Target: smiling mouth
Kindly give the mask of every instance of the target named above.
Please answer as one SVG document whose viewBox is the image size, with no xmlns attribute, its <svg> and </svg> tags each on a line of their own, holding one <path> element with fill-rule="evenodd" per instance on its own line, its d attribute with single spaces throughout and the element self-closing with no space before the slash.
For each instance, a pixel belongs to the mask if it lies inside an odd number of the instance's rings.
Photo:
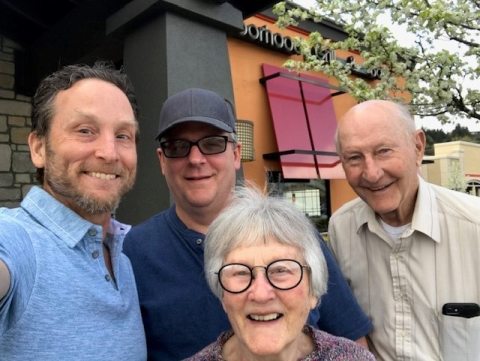
<svg viewBox="0 0 480 361">
<path fill-rule="evenodd" d="M 98 172 L 86 172 L 87 175 L 103 180 L 113 180 L 117 178 L 117 175 L 115 174 L 110 174 Z"/>
<path fill-rule="evenodd" d="M 277 320 L 284 316 L 282 315 L 284 314 L 276 313 L 272 313 L 270 314 L 262 315 L 250 314 L 246 317 L 249 319 L 253 321 L 256 321 L 265 322 Z"/>
<path fill-rule="evenodd" d="M 381 191 L 389 187 L 392 183 L 382 186 L 378 187 L 369 187 L 368 189 L 373 192 Z"/>
<path fill-rule="evenodd" d="M 200 176 L 196 177 L 186 177 L 187 180 L 191 181 L 195 181 L 208 179 L 211 177 L 207 176 Z"/>
</svg>

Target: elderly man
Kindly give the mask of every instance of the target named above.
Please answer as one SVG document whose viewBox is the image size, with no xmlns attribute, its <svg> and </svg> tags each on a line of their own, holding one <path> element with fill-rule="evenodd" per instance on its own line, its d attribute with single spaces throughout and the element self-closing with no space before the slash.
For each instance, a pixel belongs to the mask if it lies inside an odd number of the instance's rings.
<svg viewBox="0 0 480 361">
<path fill-rule="evenodd" d="M 136 142 L 137 129 L 135 98 L 125 74 L 101 64 L 92 67 L 72 65 L 55 72 L 42 81 L 34 97 L 32 129 L 28 139 L 32 160 L 37 169 L 37 175 L 42 187 L 33 187 L 17 209 L 0 209 L 0 359 L 10 361 L 89 360 L 93 361 L 146 360 L 145 339 L 134 278 L 130 262 L 122 252 L 123 239 L 130 227 L 113 220 L 111 216 L 122 196 L 134 183 L 137 163 Z"/>
<path fill-rule="evenodd" d="M 337 210 L 330 220 L 329 233 L 333 250 L 345 276 L 349 281 L 360 304 L 373 321 L 374 329 L 369 336 L 371 348 L 379 360 L 478 360 L 480 340 L 480 317 L 468 319 L 462 313 L 449 316 L 448 303 L 462 303 L 458 308 L 479 307 L 468 303 L 478 303 L 480 298 L 480 199 L 427 183 L 419 175 L 425 144 L 425 136 L 422 130 L 416 130 L 413 118 L 404 106 L 389 101 L 373 100 L 356 105 L 345 114 L 338 127 L 337 148 L 349 183 L 359 197 Z"/>
<path fill-rule="evenodd" d="M 125 252 L 131 260 L 135 272 L 146 335 L 149 360 L 176 361 L 186 358 L 215 340 L 220 333 L 230 327 L 221 304 L 208 288 L 203 269 L 203 243 L 206 232 L 211 223 L 229 203 L 235 184 L 236 171 L 240 166 L 241 144 L 236 140 L 234 108 L 228 101 L 214 92 L 205 89 L 191 88 L 173 95 L 166 100 L 161 111 L 157 137 L 160 145 L 157 151 L 160 167 L 174 199 L 174 205 L 132 229 L 125 241 Z M 336 335 L 366 342 L 364 336 L 371 330 L 371 324 L 359 307 L 328 249 L 324 248 L 330 277 L 328 292 L 322 299 L 320 306 L 315 308 L 310 316 L 310 322 L 317 327 Z M 319 240 L 323 248 L 325 243 Z"/>
</svg>

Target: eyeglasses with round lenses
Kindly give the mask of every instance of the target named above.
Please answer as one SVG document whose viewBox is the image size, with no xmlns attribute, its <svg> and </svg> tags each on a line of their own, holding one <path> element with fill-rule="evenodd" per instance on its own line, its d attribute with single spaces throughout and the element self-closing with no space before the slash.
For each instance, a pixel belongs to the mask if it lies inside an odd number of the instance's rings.
<svg viewBox="0 0 480 361">
<path fill-rule="evenodd" d="M 223 265 L 217 274 L 221 287 L 226 291 L 232 293 L 241 293 L 247 290 L 251 285 L 255 276 L 253 271 L 257 268 L 261 268 L 265 269 L 265 274 L 268 281 L 274 288 L 281 290 L 287 290 L 292 289 L 298 286 L 302 280 L 303 276 L 303 269 L 309 270 L 310 266 L 302 265 L 297 261 L 292 259 L 281 259 L 272 262 L 266 266 L 258 266 L 250 267 L 244 264 L 238 263 L 234 263 Z"/>
<path fill-rule="evenodd" d="M 179 139 L 165 140 L 160 142 L 160 146 L 164 154 L 168 158 L 180 158 L 188 156 L 193 145 L 196 145 L 202 154 L 207 155 L 219 154 L 225 152 L 227 143 L 229 142 L 233 142 L 228 136 L 218 135 L 216 136 L 208 136 L 195 141 L 191 141 L 184 139 Z"/>
</svg>

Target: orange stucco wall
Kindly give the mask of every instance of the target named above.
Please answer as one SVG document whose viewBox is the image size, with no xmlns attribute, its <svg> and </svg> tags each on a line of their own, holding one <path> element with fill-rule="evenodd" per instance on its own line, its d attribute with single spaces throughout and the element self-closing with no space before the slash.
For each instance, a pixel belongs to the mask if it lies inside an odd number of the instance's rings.
<svg viewBox="0 0 480 361">
<path fill-rule="evenodd" d="M 280 170 L 280 165 L 278 161 L 264 161 L 262 154 L 276 152 L 277 148 L 266 91 L 264 87 L 259 81 L 262 76 L 261 64 L 265 63 L 277 66 L 281 66 L 290 57 L 283 53 L 274 51 L 244 40 L 232 37 L 228 39 L 228 47 L 236 111 L 238 119 L 246 119 L 254 122 L 254 137 L 255 161 L 242 163 L 245 179 L 252 181 L 261 187 L 265 187 L 265 175 L 268 170 Z M 332 180 L 330 184 L 331 188 L 331 198 L 332 212 L 347 201 L 356 197 L 346 180 Z M 254 24 L 259 27 L 265 25 L 269 30 L 293 37 L 306 35 L 299 30 L 295 29 L 279 29 L 271 19 L 255 16 L 245 20 L 245 24 Z M 348 95 L 344 94 L 333 98 L 335 112 L 338 120 L 355 103 L 354 99 Z M 334 79 L 329 79 L 330 84 L 335 85 Z M 351 54 L 337 54 L 343 57 Z M 320 74 L 310 73 L 315 76 L 323 76 Z"/>
</svg>

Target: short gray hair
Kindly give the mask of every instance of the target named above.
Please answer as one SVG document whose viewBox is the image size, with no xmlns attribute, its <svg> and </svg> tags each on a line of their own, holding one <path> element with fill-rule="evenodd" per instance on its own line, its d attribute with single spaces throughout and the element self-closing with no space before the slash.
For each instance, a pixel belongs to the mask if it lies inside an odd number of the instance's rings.
<svg viewBox="0 0 480 361">
<path fill-rule="evenodd" d="M 279 243 L 295 247 L 299 249 L 306 263 L 310 268 L 310 293 L 318 299 L 327 291 L 328 272 L 325 259 L 319 243 L 321 239 L 311 221 L 292 203 L 282 198 L 270 196 L 263 194 L 256 188 L 243 186 L 236 189 L 231 203 L 215 220 L 209 227 L 205 241 L 205 270 L 207 282 L 210 288 L 220 300 L 224 292 L 219 283 L 217 274 L 228 254 L 237 247 L 256 245 L 264 243 L 269 239 L 273 239 Z"/>
</svg>

